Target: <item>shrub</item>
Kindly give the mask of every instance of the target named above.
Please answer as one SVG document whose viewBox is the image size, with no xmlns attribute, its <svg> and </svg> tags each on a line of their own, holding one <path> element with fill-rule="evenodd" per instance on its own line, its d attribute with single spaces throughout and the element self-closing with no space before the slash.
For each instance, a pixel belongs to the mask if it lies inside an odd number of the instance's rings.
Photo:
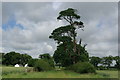
<svg viewBox="0 0 120 80">
<path fill-rule="evenodd" d="M 40 59 L 41 60 L 37 60 L 35 63 L 34 67 L 35 71 L 47 71 L 52 69 L 52 68 L 49 63 L 44 60 Z"/>
<path fill-rule="evenodd" d="M 54 68 L 55 66 L 54 65 L 54 61 L 51 59 L 47 60 L 47 61 L 50 65 L 50 66 Z"/>
<path fill-rule="evenodd" d="M 79 62 L 71 66 L 67 67 L 67 69 L 72 70 L 79 73 L 95 73 L 95 69 L 93 65 L 87 62 Z"/>
<path fill-rule="evenodd" d="M 30 59 L 28 62 L 28 66 L 30 67 L 34 67 L 35 66 L 35 62 L 39 59 Z"/>
<path fill-rule="evenodd" d="M 44 61 L 49 63 L 50 66 L 54 68 L 55 67 L 53 59 L 43 59 Z"/>
</svg>

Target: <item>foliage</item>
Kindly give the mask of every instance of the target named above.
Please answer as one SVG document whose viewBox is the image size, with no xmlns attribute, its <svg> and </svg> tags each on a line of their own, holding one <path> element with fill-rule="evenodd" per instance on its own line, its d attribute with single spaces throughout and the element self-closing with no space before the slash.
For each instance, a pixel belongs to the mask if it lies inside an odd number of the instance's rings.
<svg viewBox="0 0 120 80">
<path fill-rule="evenodd" d="M 55 64 L 61 64 L 63 66 L 67 66 L 77 63 L 79 61 L 88 61 L 88 54 L 86 50 L 85 49 L 85 44 L 82 48 L 81 43 L 79 44 L 77 44 L 76 39 L 77 34 L 76 29 L 82 28 L 81 29 L 84 27 L 83 22 L 77 20 L 81 19 L 80 18 L 80 17 L 77 13 L 76 14 L 77 10 L 70 8 L 66 9 L 68 10 L 64 10 L 60 12 L 58 17 L 56 18 L 59 20 L 64 20 L 68 22 L 69 24 L 70 25 L 62 26 L 54 30 L 53 31 L 49 37 L 50 39 L 54 39 L 58 43 L 57 50 L 55 50 L 53 57 L 55 62 L 57 63 Z"/>
<path fill-rule="evenodd" d="M 5 66 L 3 67 L 2 68 L 2 76 L 3 80 L 5 77 L 6 79 L 11 78 L 17 78 L 15 79 L 20 78 L 73 78 L 73 79 L 74 80 L 74 78 L 114 78 L 118 78 L 118 71 L 114 71 L 113 69 L 113 71 L 109 70 L 97 70 L 96 73 L 98 74 L 81 74 L 71 71 L 65 70 L 57 71 L 53 70 L 51 71 L 37 72 L 32 71 L 34 72 L 25 72 L 26 68 L 24 67 L 18 67 L 20 68 L 12 67 Z M 30 67 L 29 67 L 28 68 L 32 70 L 34 69 Z M 105 76 L 105 75 L 109 75 L 110 76 Z"/>
<path fill-rule="evenodd" d="M 30 67 L 34 67 L 35 66 L 35 62 L 40 59 L 30 59 L 28 62 L 28 66 Z"/>
<path fill-rule="evenodd" d="M 113 58 L 116 62 L 115 67 L 118 69 L 120 69 L 120 56 L 116 56 Z"/>
<path fill-rule="evenodd" d="M 37 71 L 45 71 L 52 70 L 52 68 L 49 63 L 41 59 L 39 61 L 38 59 L 35 63 L 34 69 Z"/>
<path fill-rule="evenodd" d="M 4 59 L 2 63 L 5 65 L 11 65 L 20 64 L 20 60 L 21 56 L 20 53 L 13 52 L 9 52 L 11 53 L 8 53 L 4 55 Z"/>
<path fill-rule="evenodd" d="M 101 61 L 101 58 L 93 56 L 93 57 L 90 58 L 90 63 L 94 65 L 96 67 L 98 67 L 98 65 Z"/>
<path fill-rule="evenodd" d="M 98 67 L 96 68 L 100 70 L 113 69 L 120 69 L 120 56 L 108 56 L 100 58 L 98 57 L 93 56 L 91 57 L 90 58 L 90 63 L 94 65 L 96 67 Z M 111 66 L 113 62 L 114 61 L 115 61 L 115 65 L 113 66 Z M 100 64 L 100 66 L 97 65 Z"/>
<path fill-rule="evenodd" d="M 49 63 L 50 66 L 54 68 L 55 67 L 53 59 L 48 59 L 50 60 L 44 59 L 45 61 Z"/>
<path fill-rule="evenodd" d="M 112 56 L 107 56 L 109 57 L 103 57 L 101 63 L 108 69 L 109 69 L 111 64 L 112 64 L 113 58 Z"/>
<path fill-rule="evenodd" d="M 102 66 L 98 66 L 98 70 L 106 70 L 107 68 L 106 67 L 101 65 Z"/>
<path fill-rule="evenodd" d="M 49 53 L 47 53 L 39 55 L 39 58 L 44 59 L 50 59 L 51 57 Z"/>
<path fill-rule="evenodd" d="M 60 63 L 62 63 L 60 64 L 64 67 L 69 66 L 73 64 L 74 58 L 73 58 L 75 55 L 75 62 L 79 61 L 83 62 L 88 61 L 88 56 L 89 58 L 87 51 L 82 47 L 78 45 L 77 48 L 79 48 L 80 52 L 81 50 L 80 54 L 78 53 L 75 54 L 72 49 L 71 47 L 72 43 L 69 43 L 66 48 L 68 48 L 68 50 L 64 51 L 66 50 L 62 50 L 64 49 L 64 45 L 63 44 L 59 46 L 57 47 L 59 47 L 55 52 L 53 56 L 54 59 L 57 64 Z"/>
<path fill-rule="evenodd" d="M 44 54 L 39 55 L 39 59 L 40 58 L 44 60 L 49 63 L 51 67 L 55 67 L 54 64 L 53 58 L 49 55 L 51 54 L 46 53 Z"/>
<path fill-rule="evenodd" d="M 27 62 L 28 64 L 28 62 L 32 57 L 30 55 L 17 53 L 13 51 L 8 53 L 7 53 L 3 55 L 2 56 L 2 64 L 5 65 L 13 65 L 14 66 L 16 64 L 20 64 L 25 65 Z"/>
<path fill-rule="evenodd" d="M 79 73 L 95 73 L 96 72 L 94 66 L 91 64 L 87 62 L 79 62 L 73 65 L 68 67 L 69 70 L 72 70 Z"/>
<path fill-rule="evenodd" d="M 32 57 L 30 55 L 26 54 L 21 54 L 20 63 L 20 64 L 24 65 L 27 64 L 30 59 L 32 59 Z"/>
</svg>

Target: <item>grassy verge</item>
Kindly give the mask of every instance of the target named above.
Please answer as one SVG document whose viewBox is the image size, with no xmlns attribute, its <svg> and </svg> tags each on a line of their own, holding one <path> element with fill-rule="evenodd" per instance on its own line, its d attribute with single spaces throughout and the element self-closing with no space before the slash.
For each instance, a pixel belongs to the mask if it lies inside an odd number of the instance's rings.
<svg viewBox="0 0 120 80">
<path fill-rule="evenodd" d="M 97 74 L 81 74 L 70 71 L 62 70 L 55 70 L 44 72 L 36 72 L 30 71 L 32 72 L 26 72 L 26 68 L 22 67 L 17 68 L 13 67 L 3 67 L 2 70 L 3 70 L 2 77 L 5 78 L 118 78 L 118 71 L 115 71 L 111 70 L 113 71 L 105 70 L 99 70 L 98 69 Z M 28 69 L 33 69 L 31 68 L 30 68 Z"/>
</svg>

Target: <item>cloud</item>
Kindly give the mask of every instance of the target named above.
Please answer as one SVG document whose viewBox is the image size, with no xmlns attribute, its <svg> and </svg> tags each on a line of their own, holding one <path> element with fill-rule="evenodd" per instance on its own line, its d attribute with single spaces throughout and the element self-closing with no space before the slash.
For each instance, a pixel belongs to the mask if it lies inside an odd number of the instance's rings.
<svg viewBox="0 0 120 80">
<path fill-rule="evenodd" d="M 2 50 L 2 3 L 0 1 L 0 53 Z"/>
<path fill-rule="evenodd" d="M 56 49 L 56 44 L 53 40 L 49 39 L 49 36 L 52 31 L 56 28 L 66 24 L 66 22 L 62 21 L 57 21 L 56 18 L 58 15 L 59 11 L 64 10 L 70 7 L 77 9 L 79 11 L 77 12 L 81 17 L 81 21 L 83 21 L 85 26 L 84 31 L 80 30 L 77 30 L 78 34 L 77 39 L 78 42 L 81 37 L 84 45 L 86 43 L 88 44 L 86 49 L 87 49 L 90 54 L 90 56 L 105 56 L 104 54 L 107 53 L 106 56 L 108 55 L 115 55 L 119 54 L 117 53 L 118 49 L 117 50 L 118 42 L 118 24 L 117 20 L 118 18 L 118 14 L 117 3 L 106 3 L 102 2 L 98 3 L 92 2 L 91 3 L 87 2 L 86 3 L 82 2 L 69 2 L 52 2 L 43 2 L 31 3 L 29 2 L 25 3 L 25 2 L 20 3 L 16 2 L 10 3 L 5 2 L 7 3 L 3 3 L 3 13 L 3 24 L 7 24 L 8 20 L 11 20 L 11 16 L 15 16 L 15 23 L 14 27 L 7 28 L 7 30 L 3 30 L 2 34 L 3 38 L 3 43 L 2 41 L 3 48 L 3 52 L 7 52 L 15 50 L 16 51 L 23 53 L 27 53 L 33 56 L 33 57 L 37 57 L 40 55 L 38 54 L 47 53 L 53 54 L 55 49 Z M 24 28 L 20 28 L 21 25 Z"/>
<path fill-rule="evenodd" d="M 21 1 L 15 0 L 2 0 L 5 2 L 118 2 L 120 0 L 96 0 L 98 1 L 94 0 L 73 0 L 75 1 L 71 0 L 19 0 Z"/>
</svg>

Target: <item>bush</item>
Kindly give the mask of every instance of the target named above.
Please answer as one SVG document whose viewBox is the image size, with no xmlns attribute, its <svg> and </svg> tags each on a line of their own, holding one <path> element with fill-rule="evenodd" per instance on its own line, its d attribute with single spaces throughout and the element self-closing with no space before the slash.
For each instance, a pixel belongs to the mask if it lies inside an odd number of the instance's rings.
<svg viewBox="0 0 120 80">
<path fill-rule="evenodd" d="M 71 66 L 67 67 L 67 69 L 72 70 L 79 73 L 95 73 L 96 72 L 94 66 L 91 64 L 87 62 L 79 62 Z"/>
<path fill-rule="evenodd" d="M 40 59 L 30 59 L 28 62 L 28 66 L 30 67 L 34 67 L 35 66 L 35 62 Z"/>
<path fill-rule="evenodd" d="M 35 66 L 34 67 L 35 71 L 45 71 L 52 70 L 52 68 L 49 63 L 44 60 L 40 59 L 41 60 L 37 60 L 35 63 Z"/>
<path fill-rule="evenodd" d="M 55 66 L 54 65 L 54 61 L 51 59 L 45 61 L 47 62 L 51 65 L 50 66 L 54 68 Z"/>
<path fill-rule="evenodd" d="M 48 62 L 50 66 L 54 68 L 55 67 L 53 59 L 41 59 L 44 60 L 46 62 Z"/>
</svg>

